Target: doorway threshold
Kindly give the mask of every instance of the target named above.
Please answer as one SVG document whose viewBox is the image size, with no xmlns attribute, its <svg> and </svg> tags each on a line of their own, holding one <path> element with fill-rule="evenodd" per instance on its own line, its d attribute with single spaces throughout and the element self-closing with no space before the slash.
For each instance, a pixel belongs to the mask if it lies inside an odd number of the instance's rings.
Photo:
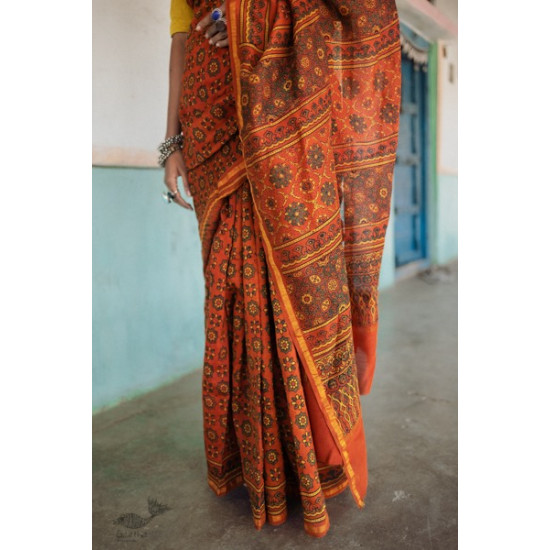
<svg viewBox="0 0 550 550">
<path fill-rule="evenodd" d="M 413 277 L 417 275 L 422 271 L 426 270 L 430 265 L 429 259 L 425 258 L 423 259 L 415 260 L 395 269 L 395 282 L 399 281 Z"/>
</svg>

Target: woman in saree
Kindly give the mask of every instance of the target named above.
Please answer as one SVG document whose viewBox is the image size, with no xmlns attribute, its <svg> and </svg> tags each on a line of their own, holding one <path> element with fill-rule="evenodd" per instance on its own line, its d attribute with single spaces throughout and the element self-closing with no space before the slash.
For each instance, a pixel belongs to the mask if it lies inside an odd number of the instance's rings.
<svg viewBox="0 0 550 550">
<path fill-rule="evenodd" d="M 360 397 L 370 391 L 375 366 L 378 313 L 378 281 L 388 219 L 397 140 L 400 97 L 400 50 L 398 18 L 393 0 L 226 0 L 172 0 L 170 86 L 166 142 L 161 149 L 169 200 L 191 210 L 186 194 L 192 197 L 201 241 L 205 290 L 205 344 L 202 392 L 205 448 L 209 486 L 219 496 L 243 484 L 249 493 L 254 524 L 259 530 L 266 522 L 277 526 L 286 520 L 288 495 L 300 497 L 306 533 L 322 538 L 330 527 L 325 500 L 349 488 L 357 505 L 363 508 L 367 487 L 367 456 Z"/>
</svg>

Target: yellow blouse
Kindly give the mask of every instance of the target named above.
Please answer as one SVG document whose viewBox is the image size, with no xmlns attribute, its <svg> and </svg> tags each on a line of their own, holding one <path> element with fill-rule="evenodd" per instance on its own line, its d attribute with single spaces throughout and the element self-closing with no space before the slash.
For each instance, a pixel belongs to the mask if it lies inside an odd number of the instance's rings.
<svg viewBox="0 0 550 550">
<path fill-rule="evenodd" d="M 171 0 L 170 15 L 170 36 L 177 32 L 189 32 L 191 22 L 194 16 L 193 10 L 189 5 L 186 0 Z"/>
</svg>

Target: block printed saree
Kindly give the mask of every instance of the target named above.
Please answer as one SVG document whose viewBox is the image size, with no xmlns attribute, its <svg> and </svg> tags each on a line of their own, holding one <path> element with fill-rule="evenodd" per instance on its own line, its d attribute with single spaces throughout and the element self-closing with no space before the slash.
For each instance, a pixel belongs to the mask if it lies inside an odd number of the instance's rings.
<svg viewBox="0 0 550 550">
<path fill-rule="evenodd" d="M 200 233 L 206 290 L 203 389 L 204 434 L 209 486 L 219 496 L 244 483 L 249 493 L 255 527 L 285 522 L 288 494 L 301 498 L 306 533 L 323 537 L 330 527 L 325 500 L 349 487 L 357 505 L 363 507 L 367 486 L 367 458 L 360 397 L 370 391 L 375 367 L 378 314 L 377 291 L 382 254 L 390 210 L 393 171 L 397 145 L 401 78 L 398 16 L 393 0 L 226 0 L 230 48 L 211 47 L 202 34 L 191 31 L 188 38 L 186 70 L 182 82 L 180 117 L 185 144 L 183 150 Z M 192 26 L 219 3 L 212 0 L 189 0 L 196 14 Z"/>
</svg>

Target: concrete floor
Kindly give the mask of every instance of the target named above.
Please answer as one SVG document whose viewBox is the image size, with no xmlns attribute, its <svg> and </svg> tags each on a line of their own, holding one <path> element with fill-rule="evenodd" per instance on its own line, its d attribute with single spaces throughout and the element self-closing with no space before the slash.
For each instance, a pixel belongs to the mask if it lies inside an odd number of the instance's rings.
<svg viewBox="0 0 550 550">
<path fill-rule="evenodd" d="M 299 502 L 289 502 L 289 520 L 279 528 L 266 525 L 260 532 L 254 529 L 246 491 L 241 487 L 224 497 L 216 497 L 207 486 L 202 433 L 200 370 L 166 387 L 94 416 L 93 467 L 93 547 L 98 550 L 119 549 L 130 543 L 133 549 L 181 550 L 264 549 L 288 550 L 301 548 L 390 550 L 400 548 L 452 550 L 457 547 L 457 265 L 453 263 L 447 273 L 402 281 L 380 294 L 381 314 L 377 369 L 371 394 L 362 398 L 369 459 L 369 484 L 365 509 L 355 507 L 349 490 L 327 501 L 332 527 L 325 538 L 313 539 L 304 533 Z M 170 508 L 149 520 L 148 496 Z M 131 529 L 128 524 L 144 526 Z"/>
</svg>

